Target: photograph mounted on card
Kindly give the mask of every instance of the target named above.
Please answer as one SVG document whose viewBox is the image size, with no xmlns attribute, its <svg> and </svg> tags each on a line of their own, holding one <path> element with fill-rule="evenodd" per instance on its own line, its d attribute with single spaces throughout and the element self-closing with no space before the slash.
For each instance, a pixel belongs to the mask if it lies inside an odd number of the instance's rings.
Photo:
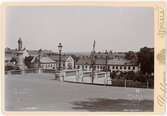
<svg viewBox="0 0 167 116">
<path fill-rule="evenodd" d="M 1 65 L 3 86 L 3 111 L 6 113 L 21 113 L 25 112 L 30 113 L 36 112 L 65 113 L 97 113 L 102 112 L 107 114 L 114 113 L 159 113 L 164 112 L 165 104 L 165 78 L 164 61 L 165 57 L 164 32 L 164 3 L 160 2 L 125 2 L 127 3 L 119 2 L 96 2 L 63 2 L 61 3 L 5 3 L 2 5 L 3 11 L 3 22 L 2 26 L 3 32 L 1 52 L 3 60 Z"/>
</svg>

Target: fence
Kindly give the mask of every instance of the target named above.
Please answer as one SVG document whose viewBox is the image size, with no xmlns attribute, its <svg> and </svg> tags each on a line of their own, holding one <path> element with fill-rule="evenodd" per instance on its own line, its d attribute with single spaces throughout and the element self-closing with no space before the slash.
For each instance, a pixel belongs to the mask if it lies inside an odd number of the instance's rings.
<svg viewBox="0 0 167 116">
<path fill-rule="evenodd" d="M 148 82 L 142 82 L 130 80 L 116 79 L 112 79 L 112 86 L 126 87 L 130 87 L 141 88 L 153 88 L 153 86 L 149 83 L 151 82 L 146 83 Z"/>
<path fill-rule="evenodd" d="M 84 78 L 86 79 L 90 78 L 91 80 L 91 73 L 93 72 L 89 71 L 84 71 L 76 69 L 72 70 L 64 70 L 60 73 L 55 70 L 51 69 L 30 69 L 26 70 L 15 70 L 5 71 L 6 76 L 8 74 L 17 75 L 33 73 L 48 73 L 56 75 L 54 76 L 58 75 L 57 77 L 61 79 L 59 80 L 65 81 L 63 80 L 67 80 L 70 78 L 72 79 L 69 81 L 75 82 L 79 82 L 84 83 Z M 145 88 L 154 88 L 154 79 L 153 81 L 143 82 L 130 80 L 118 79 L 111 79 L 109 73 L 103 72 L 96 72 L 95 74 L 95 78 L 93 79 L 100 79 L 104 80 L 100 82 L 100 84 L 116 86 L 123 87 L 128 87 Z"/>
<path fill-rule="evenodd" d="M 27 69 L 25 70 L 15 70 L 5 71 L 6 76 L 8 74 L 23 74 L 36 73 L 55 73 L 56 71 L 52 69 Z"/>
</svg>

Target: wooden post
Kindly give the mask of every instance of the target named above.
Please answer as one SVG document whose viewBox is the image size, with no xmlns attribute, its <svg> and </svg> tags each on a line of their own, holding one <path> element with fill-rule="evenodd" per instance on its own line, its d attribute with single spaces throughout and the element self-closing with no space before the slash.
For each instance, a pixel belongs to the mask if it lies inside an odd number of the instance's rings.
<svg viewBox="0 0 167 116">
<path fill-rule="evenodd" d="M 41 69 L 39 67 L 38 71 L 39 75 L 41 73 Z"/>
<path fill-rule="evenodd" d="M 125 81 L 125 89 L 127 85 L 126 86 L 127 82 L 126 84 L 126 78 Z"/>
<path fill-rule="evenodd" d="M 78 81 L 78 71 L 76 69 L 75 74 L 75 79 L 77 83 Z"/>
<path fill-rule="evenodd" d="M 149 88 L 149 83 L 147 79 L 147 88 Z"/>
</svg>

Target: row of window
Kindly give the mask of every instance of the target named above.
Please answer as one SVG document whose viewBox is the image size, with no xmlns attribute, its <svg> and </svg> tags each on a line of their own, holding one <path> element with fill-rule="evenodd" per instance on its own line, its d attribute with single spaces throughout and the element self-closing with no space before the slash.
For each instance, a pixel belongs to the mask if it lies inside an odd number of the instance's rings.
<svg viewBox="0 0 167 116">
<path fill-rule="evenodd" d="M 83 68 L 87 68 L 85 69 L 90 68 L 90 66 L 84 65 L 78 65 L 77 67 L 78 69 Z"/>
<path fill-rule="evenodd" d="M 41 66 L 52 67 L 52 66 L 56 66 L 56 64 L 41 64 Z M 62 65 L 65 66 L 65 64 Z"/>
<path fill-rule="evenodd" d="M 45 67 L 55 67 L 57 65 L 55 64 L 42 64 L 40 65 L 44 68 Z"/>
<path fill-rule="evenodd" d="M 120 69 L 123 70 L 121 69 L 128 70 L 126 69 L 130 70 L 133 69 L 131 70 L 135 70 L 135 66 L 108 66 L 108 69 L 112 70 L 113 68 L 113 70 L 116 69 Z M 41 65 L 43 68 L 47 67 L 45 68 L 50 67 L 56 67 L 56 64 L 41 64 Z M 78 64 L 77 69 L 82 69 L 80 68 L 85 69 L 90 68 L 90 66 L 88 65 L 79 65 Z M 105 66 L 96 66 L 96 69 L 101 69 L 99 70 L 105 69 Z M 63 65 L 64 67 L 64 64 Z"/>
<path fill-rule="evenodd" d="M 135 66 L 118 66 L 120 67 L 116 66 L 113 66 L 112 69 L 122 69 L 126 70 L 126 69 L 130 70 L 131 69 L 135 70 Z"/>
<path fill-rule="evenodd" d="M 131 70 L 129 69 L 135 70 L 135 66 L 111 66 L 109 67 L 108 65 L 108 69 L 121 69 L 128 70 L 126 69 Z M 86 69 L 90 67 L 91 66 L 83 65 L 78 65 L 77 67 L 78 69 L 82 68 L 86 68 Z M 96 69 L 105 69 L 105 66 L 96 66 Z"/>
</svg>

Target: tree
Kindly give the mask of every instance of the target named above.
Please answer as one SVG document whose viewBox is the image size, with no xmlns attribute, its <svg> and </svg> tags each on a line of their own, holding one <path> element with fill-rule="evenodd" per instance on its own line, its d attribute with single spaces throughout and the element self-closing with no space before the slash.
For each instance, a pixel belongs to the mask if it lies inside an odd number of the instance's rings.
<svg viewBox="0 0 167 116">
<path fill-rule="evenodd" d="M 29 68 L 31 68 L 31 62 L 33 58 L 33 56 L 27 56 L 29 57 L 25 57 L 24 61 L 25 65 Z"/>
<path fill-rule="evenodd" d="M 126 53 L 125 56 L 125 57 L 127 60 L 136 61 L 137 57 L 136 58 L 136 53 L 132 51 L 130 51 Z"/>
<path fill-rule="evenodd" d="M 154 50 L 155 49 L 151 48 L 144 47 L 143 49 L 142 47 L 138 53 L 138 63 L 140 66 L 140 70 L 143 74 L 147 75 L 145 74 L 150 74 L 154 72 Z"/>
<path fill-rule="evenodd" d="M 125 79 L 130 80 L 135 80 L 135 73 L 132 71 L 130 71 L 125 74 Z"/>
<path fill-rule="evenodd" d="M 42 50 L 43 49 L 39 49 L 38 52 L 38 68 L 40 68 L 40 61 Z"/>
<path fill-rule="evenodd" d="M 10 62 L 14 62 L 16 65 L 17 61 L 16 58 L 12 57 L 12 60 L 11 58 Z"/>
</svg>

